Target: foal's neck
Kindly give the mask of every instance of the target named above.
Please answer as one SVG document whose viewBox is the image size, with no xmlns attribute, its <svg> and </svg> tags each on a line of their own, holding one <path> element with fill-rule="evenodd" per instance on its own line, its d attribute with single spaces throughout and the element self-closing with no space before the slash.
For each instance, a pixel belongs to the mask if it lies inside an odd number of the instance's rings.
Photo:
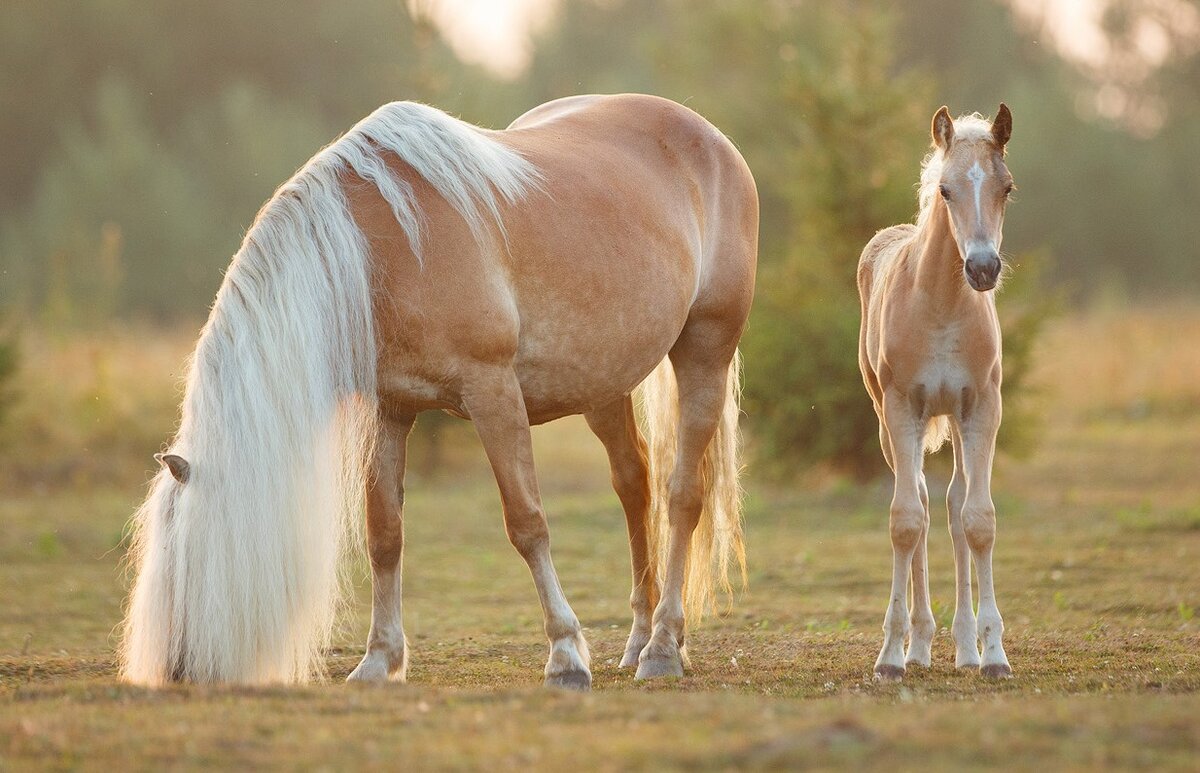
<svg viewBox="0 0 1200 773">
<path fill-rule="evenodd" d="M 936 307 L 949 310 L 956 308 L 963 302 L 971 302 L 986 295 L 974 291 L 967 285 L 963 271 L 963 262 L 951 227 L 949 209 L 940 198 L 933 202 L 931 214 L 915 237 L 912 248 L 915 252 L 915 280 L 917 286 L 931 297 Z"/>
</svg>

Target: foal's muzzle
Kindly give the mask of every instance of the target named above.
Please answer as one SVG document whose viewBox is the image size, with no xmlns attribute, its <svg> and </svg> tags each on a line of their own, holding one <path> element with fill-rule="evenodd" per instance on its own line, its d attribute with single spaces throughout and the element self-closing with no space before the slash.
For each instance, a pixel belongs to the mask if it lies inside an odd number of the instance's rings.
<svg viewBox="0 0 1200 773">
<path fill-rule="evenodd" d="M 968 283 L 974 290 L 982 292 L 995 288 L 1001 272 L 1001 261 L 998 253 L 994 251 L 980 251 L 969 254 L 964 262 L 964 270 Z"/>
</svg>

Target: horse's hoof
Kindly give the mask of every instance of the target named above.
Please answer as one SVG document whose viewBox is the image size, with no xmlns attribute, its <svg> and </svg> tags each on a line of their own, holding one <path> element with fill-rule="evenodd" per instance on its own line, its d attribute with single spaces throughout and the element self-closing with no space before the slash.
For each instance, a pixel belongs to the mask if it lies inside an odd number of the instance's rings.
<svg viewBox="0 0 1200 773">
<path fill-rule="evenodd" d="M 904 672 L 908 672 L 906 670 L 915 668 L 925 670 L 929 670 L 931 667 L 931 661 L 927 660 L 926 661 L 914 660 L 906 660 Z"/>
<path fill-rule="evenodd" d="M 992 663 L 980 667 L 980 674 L 984 677 L 992 679 L 1005 679 L 1013 677 L 1013 672 L 1008 663 Z"/>
<path fill-rule="evenodd" d="M 888 682 L 897 682 L 901 681 L 905 674 L 905 668 L 888 664 L 875 665 L 874 674 L 874 680 Z"/>
<path fill-rule="evenodd" d="M 347 682 L 373 683 L 382 683 L 388 680 L 388 673 L 385 665 L 374 659 L 367 658 L 362 661 L 346 679 Z"/>
<path fill-rule="evenodd" d="M 642 680 L 664 677 L 672 677 L 681 678 L 684 674 L 681 659 L 665 657 L 641 658 L 638 663 L 635 679 Z"/>
<path fill-rule="evenodd" d="M 980 667 L 979 661 L 965 661 L 963 662 L 957 662 L 955 668 L 961 672 L 977 672 Z"/>
<path fill-rule="evenodd" d="M 588 671 L 580 669 L 570 670 L 546 676 L 545 681 L 545 686 L 553 688 L 582 692 L 590 691 L 592 678 Z"/>
<path fill-rule="evenodd" d="M 619 665 L 620 668 L 635 668 L 638 666 L 640 654 L 648 644 L 651 637 L 649 631 L 641 634 L 635 632 L 631 634 L 627 642 L 627 645 Z"/>
</svg>

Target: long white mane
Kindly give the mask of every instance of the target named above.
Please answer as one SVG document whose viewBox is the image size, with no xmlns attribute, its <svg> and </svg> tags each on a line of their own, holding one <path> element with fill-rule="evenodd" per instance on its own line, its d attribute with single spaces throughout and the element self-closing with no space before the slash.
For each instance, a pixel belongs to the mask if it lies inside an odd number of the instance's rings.
<svg viewBox="0 0 1200 773">
<path fill-rule="evenodd" d="M 425 105 L 399 101 L 380 108 L 311 160 L 265 204 L 232 262 L 190 363 L 180 428 L 170 450 L 190 462 L 190 477 L 184 485 L 160 470 L 135 518 L 131 565 L 138 569 L 122 642 L 123 674 L 131 681 L 153 685 L 176 679 L 253 683 L 302 681 L 318 670 L 339 603 L 338 565 L 349 518 L 359 510 L 376 423 L 376 355 L 368 245 L 350 213 L 343 185 L 352 173 L 376 186 L 390 206 L 419 261 L 427 228 L 411 185 L 386 162 L 390 153 L 401 159 L 451 203 L 481 240 L 493 225 L 503 234 L 500 206 L 523 196 L 539 179 L 534 166 L 485 132 Z"/>
</svg>

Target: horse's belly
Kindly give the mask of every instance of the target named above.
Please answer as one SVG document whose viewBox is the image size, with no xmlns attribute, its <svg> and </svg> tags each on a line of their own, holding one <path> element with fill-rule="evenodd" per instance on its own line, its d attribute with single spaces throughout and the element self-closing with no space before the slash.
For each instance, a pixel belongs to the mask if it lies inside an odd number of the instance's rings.
<svg viewBox="0 0 1200 773">
<path fill-rule="evenodd" d="M 659 308 L 638 314 L 620 314 L 593 318 L 574 316 L 543 324 L 524 325 L 515 365 L 531 423 L 538 424 L 568 415 L 584 413 L 609 404 L 633 390 L 667 354 L 686 321 L 687 306 L 680 303 L 676 309 Z"/>
</svg>

